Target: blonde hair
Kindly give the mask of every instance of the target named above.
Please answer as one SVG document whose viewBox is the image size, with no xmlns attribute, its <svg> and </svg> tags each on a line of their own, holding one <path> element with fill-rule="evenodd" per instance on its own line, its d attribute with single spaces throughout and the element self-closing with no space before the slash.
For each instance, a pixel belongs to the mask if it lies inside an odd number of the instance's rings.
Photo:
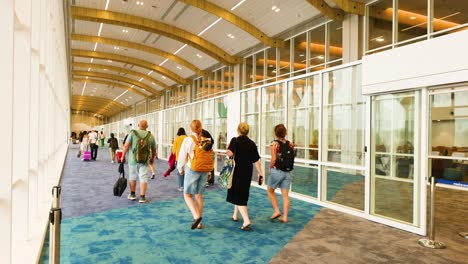
<svg viewBox="0 0 468 264">
<path fill-rule="evenodd" d="M 249 125 L 247 123 L 243 122 L 241 122 L 238 126 L 238 128 L 237 129 L 239 134 L 246 136 L 249 132 Z"/>
<path fill-rule="evenodd" d="M 200 135 L 202 132 L 202 124 L 200 120 L 193 120 L 190 125 L 191 130 L 198 135 Z"/>
</svg>

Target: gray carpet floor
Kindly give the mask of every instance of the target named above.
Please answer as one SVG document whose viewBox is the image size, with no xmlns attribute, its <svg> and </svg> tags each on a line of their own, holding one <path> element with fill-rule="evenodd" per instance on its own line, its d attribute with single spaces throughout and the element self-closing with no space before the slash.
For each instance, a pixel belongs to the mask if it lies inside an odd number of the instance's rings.
<svg viewBox="0 0 468 264">
<path fill-rule="evenodd" d="M 64 219 L 112 209 L 133 206 L 139 206 L 138 202 L 126 200 L 130 190 L 128 186 L 122 197 L 113 196 L 113 186 L 119 175 L 118 171 L 119 163 L 111 163 L 110 154 L 108 148 L 99 148 L 96 161 L 81 161 L 76 155 L 78 151 L 78 145 L 71 145 L 68 154 L 63 172 L 61 183 L 62 189 L 62 210 Z M 168 166 L 166 161 L 162 160 L 156 160 L 154 164 L 156 172 L 156 178 L 153 180 L 149 180 L 146 197 L 149 202 L 153 202 L 182 196 L 182 192 L 178 192 L 178 182 L 177 175 L 175 170 L 167 177 L 162 176 Z M 214 185 L 206 189 L 208 191 L 218 189 L 217 180 Z M 126 162 L 125 167 L 126 176 L 128 179 L 128 165 Z M 139 184 L 137 184 L 137 194 L 139 194 Z"/>
</svg>

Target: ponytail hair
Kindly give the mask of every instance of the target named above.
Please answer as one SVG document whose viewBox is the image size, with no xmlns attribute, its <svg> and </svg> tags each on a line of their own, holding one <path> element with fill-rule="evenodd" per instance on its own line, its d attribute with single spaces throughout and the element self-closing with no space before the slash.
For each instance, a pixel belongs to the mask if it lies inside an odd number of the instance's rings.
<svg viewBox="0 0 468 264">
<path fill-rule="evenodd" d="M 192 131 L 193 132 L 197 134 L 197 138 L 198 137 L 201 135 L 202 131 L 202 124 L 200 120 L 196 120 L 196 119 L 191 122 L 190 127 Z"/>
</svg>

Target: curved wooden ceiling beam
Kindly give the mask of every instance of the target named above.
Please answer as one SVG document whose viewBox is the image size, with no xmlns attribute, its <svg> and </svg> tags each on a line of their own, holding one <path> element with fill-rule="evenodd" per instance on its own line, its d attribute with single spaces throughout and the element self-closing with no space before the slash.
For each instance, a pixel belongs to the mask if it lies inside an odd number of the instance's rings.
<svg viewBox="0 0 468 264">
<path fill-rule="evenodd" d="M 157 72 L 167 77 L 180 84 L 187 84 L 188 81 L 165 68 L 159 66 L 143 60 L 138 59 L 131 57 L 114 54 L 113 53 L 97 52 L 85 50 L 80 50 L 72 49 L 71 56 L 85 57 L 92 58 L 118 61 L 123 63 L 132 64 L 136 66 Z"/>
<path fill-rule="evenodd" d="M 332 0 L 339 8 L 348 13 L 357 14 L 363 16 L 365 15 L 365 4 L 360 2 L 358 2 L 351 0 Z"/>
<path fill-rule="evenodd" d="M 166 89 L 169 87 L 164 83 L 151 77 L 152 76 L 135 71 L 124 68 L 108 65 L 89 63 L 80 63 L 76 62 L 72 64 L 73 65 L 71 66 L 95 69 L 100 69 L 105 70 L 105 69 L 116 72 L 120 72 L 135 76 L 138 78 L 143 78 L 149 81 Z"/>
<path fill-rule="evenodd" d="M 285 47 L 285 43 L 283 40 L 279 39 L 270 38 L 263 32 L 245 20 L 230 12 L 221 7 L 207 1 L 203 0 L 177 0 L 180 2 L 196 7 L 214 15 L 220 17 L 248 33 L 259 40 L 266 45 L 272 47 L 278 47 L 282 48 Z"/>
<path fill-rule="evenodd" d="M 102 78 L 124 82 L 142 88 L 152 94 L 156 95 L 161 94 L 161 92 L 156 90 L 149 86 L 141 82 L 125 77 L 111 74 L 95 72 L 87 71 L 72 71 L 72 75 L 75 76 L 84 76 Z"/>
<path fill-rule="evenodd" d="M 94 112 L 98 114 L 102 114 L 104 113 L 109 114 L 106 116 L 111 116 L 119 112 L 130 109 L 129 107 L 106 98 L 76 95 L 72 95 L 72 109 L 78 111 L 82 111 L 82 110 Z"/>
<path fill-rule="evenodd" d="M 341 21 L 344 19 L 344 13 L 341 9 L 335 8 L 330 7 L 324 0 L 307 0 L 311 5 L 322 13 L 322 14 L 331 19 Z"/>
<path fill-rule="evenodd" d="M 116 25 L 139 29 L 168 37 L 191 46 L 202 51 L 217 60 L 225 64 L 238 64 L 242 63 L 242 58 L 229 55 L 228 53 L 210 42 L 203 39 L 189 32 L 173 26 L 141 17 L 131 15 L 122 13 L 80 7 L 72 6 L 71 11 L 72 18 L 80 20 Z"/>
<path fill-rule="evenodd" d="M 130 87 L 122 84 L 113 82 L 111 81 L 106 81 L 111 79 L 108 79 L 104 80 L 98 79 L 74 78 L 71 80 L 78 82 L 83 82 L 100 84 L 113 86 L 113 87 L 125 90 L 129 90 L 128 91 L 139 95 L 145 97 L 143 98 L 150 97 L 144 93 L 141 92 L 136 89 Z"/>
<path fill-rule="evenodd" d="M 148 46 L 133 42 L 117 39 L 108 38 L 75 34 L 71 34 L 71 40 L 81 41 L 85 42 L 89 42 L 105 44 L 129 48 L 149 53 L 166 58 L 175 62 L 195 72 L 199 76 L 203 76 L 208 73 L 203 71 L 187 61 L 179 57 L 165 51 Z"/>
</svg>

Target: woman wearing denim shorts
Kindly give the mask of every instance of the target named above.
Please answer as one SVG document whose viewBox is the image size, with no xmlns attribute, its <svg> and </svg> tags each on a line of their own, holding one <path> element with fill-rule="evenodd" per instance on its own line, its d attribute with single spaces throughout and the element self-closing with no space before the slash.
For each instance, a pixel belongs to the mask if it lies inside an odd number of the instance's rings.
<svg viewBox="0 0 468 264">
<path fill-rule="evenodd" d="M 273 220 L 278 219 L 284 223 L 288 223 L 288 214 L 290 206 L 289 190 L 291 183 L 291 176 L 290 172 L 283 171 L 276 168 L 275 164 L 277 161 L 277 156 L 279 152 L 279 146 L 278 141 L 286 144 L 286 140 L 287 130 L 283 124 L 278 124 L 274 129 L 276 140 L 272 142 L 270 146 L 271 156 L 270 171 L 270 175 L 267 180 L 268 190 L 268 196 L 272 205 L 274 211 L 270 219 Z M 278 201 L 275 193 L 275 189 L 279 187 L 281 191 L 283 203 L 283 215 L 281 212 L 278 205 Z"/>
<path fill-rule="evenodd" d="M 184 199 L 193 217 L 191 229 L 199 228 L 198 229 L 204 228 L 201 222 L 203 213 L 203 195 L 205 188 L 205 183 L 208 177 L 207 172 L 197 172 L 192 170 L 190 166 L 190 161 L 194 156 L 194 152 L 196 145 L 192 137 L 186 137 L 183 141 L 178 155 L 177 164 L 177 168 L 180 174 L 184 176 Z M 190 125 L 192 133 L 191 135 L 200 140 L 202 131 L 202 123 L 198 120 L 193 120 Z M 195 195 L 195 201 L 193 198 Z"/>
</svg>

